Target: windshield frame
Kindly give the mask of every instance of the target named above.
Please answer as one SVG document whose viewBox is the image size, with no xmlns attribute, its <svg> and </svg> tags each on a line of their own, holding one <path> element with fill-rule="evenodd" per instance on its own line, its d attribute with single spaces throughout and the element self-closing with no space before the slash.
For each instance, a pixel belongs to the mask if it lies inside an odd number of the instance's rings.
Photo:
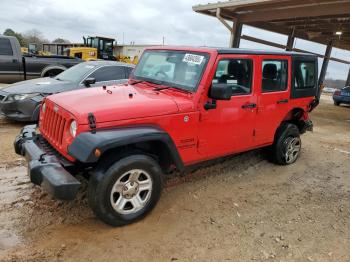
<svg viewBox="0 0 350 262">
<path fill-rule="evenodd" d="M 199 51 L 185 50 L 163 49 L 147 49 L 149 50 L 145 50 L 141 57 L 139 62 L 135 68 L 130 76 L 130 79 L 135 80 L 140 80 L 158 85 L 166 86 L 171 88 L 178 89 L 191 93 L 195 93 L 196 92 L 206 70 L 207 70 L 207 66 L 210 59 L 210 54 L 207 52 Z M 146 53 L 146 52 L 161 53 L 174 52 L 184 54 L 188 53 L 191 54 L 201 55 L 205 57 L 206 60 L 203 66 L 202 71 L 199 76 L 198 79 L 193 88 L 191 88 L 188 86 L 178 84 L 162 80 L 145 77 L 143 77 L 135 75 L 138 66 L 140 65 L 143 58 Z"/>
</svg>

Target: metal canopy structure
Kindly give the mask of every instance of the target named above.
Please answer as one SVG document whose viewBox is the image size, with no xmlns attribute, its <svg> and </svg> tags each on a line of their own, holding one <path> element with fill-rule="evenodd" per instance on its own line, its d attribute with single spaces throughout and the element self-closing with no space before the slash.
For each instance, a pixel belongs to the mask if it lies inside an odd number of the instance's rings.
<svg viewBox="0 0 350 262">
<path fill-rule="evenodd" d="M 212 4 L 194 6 L 193 11 L 218 18 L 229 30 L 231 34 L 230 43 L 230 47 L 239 47 L 240 39 L 243 39 L 288 50 L 308 52 L 307 51 L 293 48 L 295 39 L 298 38 L 315 42 L 327 45 L 326 53 L 322 55 L 314 53 L 324 60 L 320 75 L 320 85 L 324 80 L 329 60 L 333 60 L 345 64 L 350 64 L 350 61 L 331 57 L 331 52 L 333 47 L 350 50 L 350 0 L 256 0 L 233 0 L 231 1 L 214 3 Z M 283 34 L 288 35 L 288 40 L 286 45 L 279 44 L 249 36 L 241 35 L 243 24 Z M 350 86 L 350 69 L 347 82 Z M 233 26 L 231 25 L 226 21 L 233 21 Z"/>
</svg>

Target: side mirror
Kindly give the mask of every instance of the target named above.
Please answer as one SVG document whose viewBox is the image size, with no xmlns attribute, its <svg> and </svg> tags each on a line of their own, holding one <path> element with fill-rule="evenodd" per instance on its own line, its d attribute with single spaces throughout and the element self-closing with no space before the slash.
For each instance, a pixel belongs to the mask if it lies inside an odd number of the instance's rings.
<svg viewBox="0 0 350 262">
<path fill-rule="evenodd" d="M 83 82 L 86 87 L 91 87 L 89 86 L 96 83 L 96 79 L 94 78 L 86 78 Z"/>
<path fill-rule="evenodd" d="M 209 93 L 209 97 L 215 100 L 231 100 L 232 92 L 232 87 L 226 84 L 218 83 L 213 83 L 210 89 Z"/>
</svg>

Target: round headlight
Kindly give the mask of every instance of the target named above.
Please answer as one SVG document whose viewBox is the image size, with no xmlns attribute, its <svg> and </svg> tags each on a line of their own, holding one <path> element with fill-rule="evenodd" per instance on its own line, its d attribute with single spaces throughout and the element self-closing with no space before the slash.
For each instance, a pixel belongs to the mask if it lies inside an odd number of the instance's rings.
<svg viewBox="0 0 350 262">
<path fill-rule="evenodd" d="M 45 114 L 46 108 L 46 103 L 43 103 L 42 106 L 42 112 L 44 112 Z"/>
<path fill-rule="evenodd" d="M 72 121 L 70 125 L 70 133 L 72 136 L 73 137 L 77 136 L 76 135 L 77 127 L 76 121 Z"/>
</svg>

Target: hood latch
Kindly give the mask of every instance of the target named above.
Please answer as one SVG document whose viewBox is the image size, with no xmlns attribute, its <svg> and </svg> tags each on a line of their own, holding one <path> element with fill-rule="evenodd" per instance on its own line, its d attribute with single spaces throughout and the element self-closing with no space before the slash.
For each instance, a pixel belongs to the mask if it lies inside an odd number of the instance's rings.
<svg viewBox="0 0 350 262">
<path fill-rule="evenodd" d="M 91 128 L 91 133 L 95 134 L 96 132 L 96 119 L 93 113 L 89 113 L 88 115 L 88 119 L 90 130 Z"/>
</svg>

